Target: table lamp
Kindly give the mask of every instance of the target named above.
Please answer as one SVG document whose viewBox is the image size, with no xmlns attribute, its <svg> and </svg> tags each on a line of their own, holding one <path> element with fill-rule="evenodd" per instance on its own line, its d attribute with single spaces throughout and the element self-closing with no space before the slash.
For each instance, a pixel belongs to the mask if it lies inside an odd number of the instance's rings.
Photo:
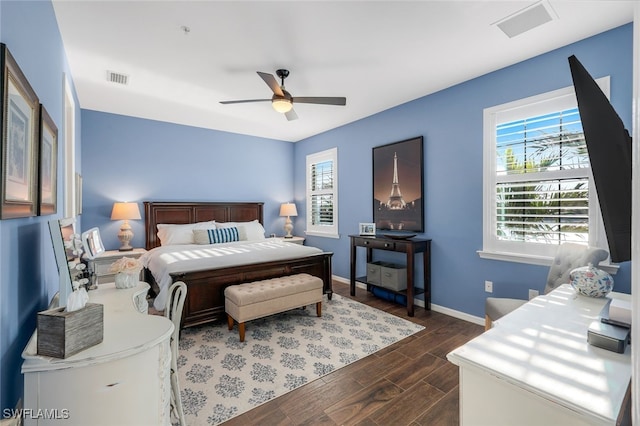
<svg viewBox="0 0 640 426">
<path fill-rule="evenodd" d="M 290 217 L 297 216 L 297 210 L 295 204 L 291 203 L 283 203 L 280 208 L 280 216 L 286 216 L 286 219 L 284 227 L 285 233 L 285 238 L 292 238 L 293 236 L 291 233 L 293 229 L 293 225 Z"/>
<path fill-rule="evenodd" d="M 118 238 L 122 244 L 118 251 L 131 251 L 133 248 L 130 243 L 134 235 L 131 227 L 128 222 L 128 220 L 137 220 L 141 219 L 140 211 L 137 203 L 127 202 L 115 202 L 112 209 L 111 220 L 123 220 L 123 223 L 118 234 Z"/>
</svg>

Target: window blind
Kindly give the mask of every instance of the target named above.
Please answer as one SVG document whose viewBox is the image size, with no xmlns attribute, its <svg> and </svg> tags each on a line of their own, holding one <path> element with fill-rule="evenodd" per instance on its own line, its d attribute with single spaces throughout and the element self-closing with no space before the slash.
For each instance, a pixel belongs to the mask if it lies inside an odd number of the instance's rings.
<svg viewBox="0 0 640 426">
<path fill-rule="evenodd" d="M 338 238 L 338 152 L 336 147 L 327 150 L 307 155 L 306 162 L 307 178 L 306 182 L 307 210 L 306 216 L 307 224 L 306 234 L 334 238 Z"/>
<path fill-rule="evenodd" d="M 496 130 L 495 237 L 500 240 L 552 244 L 567 242 L 588 242 L 589 232 L 589 159 L 577 107 L 498 124 Z"/>
<path fill-rule="evenodd" d="M 313 225 L 333 225 L 333 184 L 334 166 L 332 160 L 327 160 L 312 165 L 311 170 L 311 216 Z"/>
</svg>

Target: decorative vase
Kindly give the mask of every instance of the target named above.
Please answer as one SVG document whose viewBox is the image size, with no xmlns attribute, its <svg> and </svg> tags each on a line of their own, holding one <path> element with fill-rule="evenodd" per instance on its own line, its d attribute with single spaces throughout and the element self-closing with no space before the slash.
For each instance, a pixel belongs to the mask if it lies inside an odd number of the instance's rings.
<svg viewBox="0 0 640 426">
<path fill-rule="evenodd" d="M 586 296 L 597 298 L 605 297 L 613 288 L 614 280 L 607 272 L 596 268 L 591 264 L 587 266 L 574 269 L 570 273 L 571 284 L 575 291 Z"/>
<path fill-rule="evenodd" d="M 139 273 L 132 273 L 118 272 L 115 276 L 115 287 L 121 289 L 132 288 L 138 285 L 139 277 Z"/>
</svg>

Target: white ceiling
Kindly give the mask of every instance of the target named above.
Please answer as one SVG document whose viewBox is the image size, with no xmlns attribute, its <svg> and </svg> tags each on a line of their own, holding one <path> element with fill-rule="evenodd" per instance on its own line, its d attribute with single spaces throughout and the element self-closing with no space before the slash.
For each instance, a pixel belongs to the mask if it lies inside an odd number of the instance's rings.
<svg viewBox="0 0 640 426">
<path fill-rule="evenodd" d="M 494 23 L 535 3 L 531 1 L 294 1 L 134 1 L 52 0 L 79 99 L 81 108 L 289 141 L 297 141 L 351 122 L 632 21 L 634 1 L 599 0 L 548 0 L 557 19 L 510 39 Z M 292 73 L 286 81 L 287 90 L 294 96 L 346 96 L 347 106 L 295 104 L 298 120 L 289 122 L 267 102 L 247 104 L 221 105 L 222 100 L 271 98 L 271 91 L 255 71 L 274 73 L 277 68 L 287 68 Z M 130 84 L 123 86 L 106 81 L 107 70 L 128 74 Z"/>
</svg>

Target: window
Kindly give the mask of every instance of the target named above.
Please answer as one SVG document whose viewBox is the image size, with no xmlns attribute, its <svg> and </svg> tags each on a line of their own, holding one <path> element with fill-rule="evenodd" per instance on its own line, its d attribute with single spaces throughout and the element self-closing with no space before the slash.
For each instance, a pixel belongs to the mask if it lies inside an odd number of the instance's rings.
<svg viewBox="0 0 640 426">
<path fill-rule="evenodd" d="M 317 153 L 308 155 L 306 160 L 307 180 L 306 184 L 307 200 L 307 227 L 306 234 L 320 236 L 338 238 L 338 197 L 337 190 L 338 186 L 337 171 L 337 147 Z"/>
<path fill-rule="evenodd" d="M 544 263 L 544 259 L 552 257 L 560 243 L 571 242 L 607 247 L 594 185 L 592 180 L 588 154 L 574 92 L 571 87 L 484 110 L 484 228 L 482 257 L 531 263 Z M 607 94 L 609 82 L 607 77 L 598 82 Z"/>
</svg>

